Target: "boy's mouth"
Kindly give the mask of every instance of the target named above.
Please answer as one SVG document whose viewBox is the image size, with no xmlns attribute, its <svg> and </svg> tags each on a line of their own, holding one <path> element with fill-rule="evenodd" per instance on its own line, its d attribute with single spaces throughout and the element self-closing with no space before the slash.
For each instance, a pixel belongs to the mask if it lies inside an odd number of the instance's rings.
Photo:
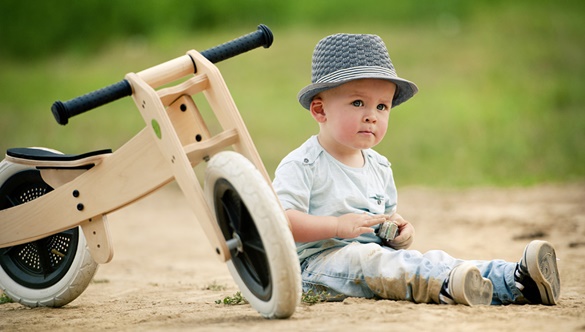
<svg viewBox="0 0 585 332">
<path fill-rule="evenodd" d="M 363 130 L 365 131 L 359 131 L 358 134 L 362 134 L 375 135 L 373 131 Z"/>
</svg>

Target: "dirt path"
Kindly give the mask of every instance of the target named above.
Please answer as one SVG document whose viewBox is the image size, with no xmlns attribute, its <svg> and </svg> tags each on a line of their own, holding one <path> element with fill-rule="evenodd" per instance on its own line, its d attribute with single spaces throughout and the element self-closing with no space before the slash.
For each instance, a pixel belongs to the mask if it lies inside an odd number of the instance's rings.
<svg viewBox="0 0 585 332">
<path fill-rule="evenodd" d="M 384 330 L 405 331 L 465 331 L 478 330 L 535 331 L 585 331 L 585 184 L 534 187 L 519 189 L 473 189 L 461 191 L 418 188 L 400 188 L 400 213 L 414 224 L 417 234 L 412 250 L 442 249 L 457 257 L 468 259 L 493 259 L 518 260 L 526 243 L 535 238 L 544 238 L 556 246 L 562 280 L 561 304 L 553 307 L 539 306 L 500 306 L 476 307 L 427 305 L 383 300 L 378 301 L 352 298 L 333 303 L 301 304 L 290 319 L 275 321 L 265 320 L 247 304 L 234 306 L 218 305 L 215 301 L 234 295 L 237 290 L 224 264 L 217 261 L 208 243 L 179 192 L 172 185 L 133 205 L 109 216 L 115 251 L 113 261 L 101 267 L 89 288 L 75 301 L 60 309 L 39 308 L 31 309 L 12 303 L 0 305 L 0 331 L 58 330 L 63 331 L 143 330 L 268 331 L 380 331 Z"/>
</svg>

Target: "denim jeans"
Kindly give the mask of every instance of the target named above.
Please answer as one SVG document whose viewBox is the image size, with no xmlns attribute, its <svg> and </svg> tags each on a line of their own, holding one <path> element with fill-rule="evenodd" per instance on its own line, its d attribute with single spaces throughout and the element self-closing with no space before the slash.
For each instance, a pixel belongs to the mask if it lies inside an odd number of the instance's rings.
<svg viewBox="0 0 585 332">
<path fill-rule="evenodd" d="M 424 254 L 414 250 L 397 250 L 374 243 L 364 243 L 354 242 L 346 246 L 321 252 L 305 259 L 301 265 L 302 271 L 303 291 L 326 292 L 334 299 L 340 299 L 348 296 L 352 297 L 379 298 L 411 301 L 417 303 L 439 303 L 439 292 L 451 269 L 464 261 L 452 257 L 440 250 L 429 251 Z M 522 295 L 515 286 L 514 275 L 515 264 L 499 260 L 491 261 L 468 261 L 478 267 L 484 277 L 491 280 L 494 292 L 492 304 L 509 304 Z"/>
</svg>

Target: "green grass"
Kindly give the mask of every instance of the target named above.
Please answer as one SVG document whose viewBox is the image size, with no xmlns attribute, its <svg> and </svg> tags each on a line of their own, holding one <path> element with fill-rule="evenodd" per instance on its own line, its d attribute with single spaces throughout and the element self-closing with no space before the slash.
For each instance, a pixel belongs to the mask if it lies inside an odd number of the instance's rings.
<svg viewBox="0 0 585 332">
<path fill-rule="evenodd" d="M 314 305 L 314 304 L 327 301 L 327 299 L 331 297 L 329 293 L 325 291 L 321 291 L 320 293 L 314 292 L 312 289 L 307 292 L 302 292 L 301 297 L 301 303 L 309 305 Z M 231 305 L 235 305 L 248 304 L 248 302 L 243 296 L 239 290 L 232 296 L 227 296 L 222 299 L 219 299 L 215 301 L 216 304 Z"/>
<path fill-rule="evenodd" d="M 216 304 L 233 305 L 249 304 L 248 303 L 248 302 L 243 296 L 240 291 L 238 291 L 232 296 L 227 296 L 222 299 L 219 299 L 215 301 Z"/>
<path fill-rule="evenodd" d="M 275 43 L 269 50 L 261 49 L 218 64 L 271 176 L 280 159 L 318 129 L 311 117 L 296 101 L 296 93 L 310 81 L 310 57 L 315 43 L 327 34 L 338 32 L 377 33 L 385 40 L 398 73 L 418 84 L 420 91 L 412 100 L 392 111 L 390 126 L 386 139 L 375 148 L 392 162 L 397 185 L 460 186 L 497 185 L 501 186 L 526 185 L 547 182 L 569 182 L 585 180 L 585 93 L 585 25 L 581 24 L 584 11 L 578 6 L 547 6 L 520 2 L 497 6 L 493 9 L 481 6 L 462 17 L 444 14 L 411 23 L 330 24 L 322 26 L 308 25 L 274 29 Z M 202 50 L 249 31 L 238 29 L 191 37 L 176 35 L 163 35 L 114 43 L 91 56 L 80 56 L 72 52 L 30 62 L 0 59 L 0 150 L 18 146 L 49 146 L 72 154 L 90 149 L 117 148 L 144 125 L 130 98 L 71 119 L 68 126 L 57 126 L 50 113 L 50 106 L 56 99 L 65 100 L 119 80 L 128 72 L 137 71 L 181 55 L 191 48 Z"/>
<path fill-rule="evenodd" d="M 13 300 L 5 294 L 3 293 L 1 293 L 0 296 L 0 304 L 11 303 L 13 302 Z"/>
</svg>

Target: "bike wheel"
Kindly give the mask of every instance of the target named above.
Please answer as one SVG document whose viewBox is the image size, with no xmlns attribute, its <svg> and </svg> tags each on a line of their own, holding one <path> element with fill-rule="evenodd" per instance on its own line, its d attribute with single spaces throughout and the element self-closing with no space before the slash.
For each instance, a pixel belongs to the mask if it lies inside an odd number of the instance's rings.
<svg viewBox="0 0 585 332">
<path fill-rule="evenodd" d="M 226 240 L 237 240 L 237 248 L 231 249 L 231 258 L 227 263 L 231 274 L 246 300 L 265 318 L 287 318 L 291 316 L 299 303 L 301 294 L 300 267 L 293 239 L 288 226 L 285 214 L 271 188 L 264 178 L 251 162 L 240 154 L 230 151 L 223 151 L 213 157 L 207 167 L 205 182 L 206 199 L 215 213 L 217 221 Z"/>
<path fill-rule="evenodd" d="M 76 227 L 71 229 L 36 241 L 5 248 L 0 248 L 0 289 L 14 301 L 30 307 L 46 306 L 51 307 L 60 307 L 74 300 L 86 289 L 97 270 L 98 265 L 92 258 L 86 245 L 85 237 L 80 227 Z M 2 161 L 0 165 L 0 210 L 25 203 L 41 196 L 54 189 L 45 183 L 37 169 Z"/>
</svg>

